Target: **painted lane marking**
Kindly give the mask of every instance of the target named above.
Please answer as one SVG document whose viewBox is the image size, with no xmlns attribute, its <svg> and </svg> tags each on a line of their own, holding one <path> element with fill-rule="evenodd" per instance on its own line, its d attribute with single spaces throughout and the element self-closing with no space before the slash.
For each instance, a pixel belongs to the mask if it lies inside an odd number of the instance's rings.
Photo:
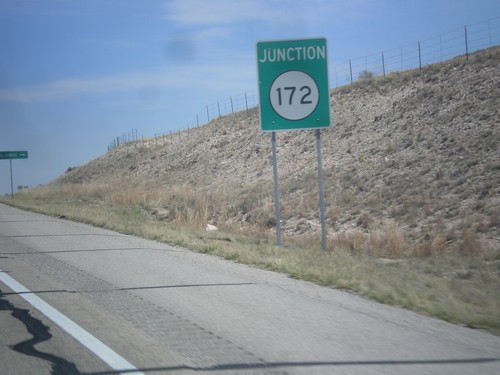
<svg viewBox="0 0 500 375">
<path fill-rule="evenodd" d="M 25 287 L 0 269 L 0 280 L 6 285 L 57 325 L 73 337 L 107 364 L 114 370 L 119 372 L 123 372 L 129 375 L 145 375 L 116 352 L 53 307 L 34 294 Z"/>
</svg>

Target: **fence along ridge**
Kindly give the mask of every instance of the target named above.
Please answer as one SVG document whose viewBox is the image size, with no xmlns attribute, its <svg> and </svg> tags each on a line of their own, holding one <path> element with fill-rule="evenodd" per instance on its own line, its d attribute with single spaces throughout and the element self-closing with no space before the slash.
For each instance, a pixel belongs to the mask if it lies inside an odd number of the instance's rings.
<svg viewBox="0 0 500 375">
<path fill-rule="evenodd" d="M 373 53 L 353 59 L 349 59 L 343 63 L 330 67 L 330 85 L 335 88 L 353 83 L 364 72 L 370 72 L 374 75 L 384 75 L 396 71 L 401 71 L 423 67 L 432 64 L 449 60 L 455 57 L 463 55 L 467 56 L 471 53 L 479 50 L 496 46 L 500 44 L 500 16 L 488 20 L 464 26 L 402 46 Z"/>
<path fill-rule="evenodd" d="M 461 27 L 402 46 L 373 53 L 353 59 L 349 59 L 343 63 L 329 67 L 330 87 L 335 88 L 351 84 L 367 73 L 374 76 L 384 76 L 389 73 L 419 68 L 432 64 L 449 60 L 455 57 L 465 55 L 468 59 L 468 55 L 479 50 L 500 45 L 500 16 Z M 174 138 L 173 134 L 180 133 L 187 130 L 208 124 L 211 121 L 220 117 L 237 112 L 250 109 L 258 106 L 258 97 L 257 90 L 242 93 L 207 105 L 197 113 L 187 126 L 176 131 L 157 135 L 152 137 L 156 143 L 161 141 L 165 144 L 169 136 L 172 143 Z M 136 129 L 132 129 L 113 139 L 108 147 L 109 151 L 123 144 L 129 143 L 140 140 Z"/>
</svg>

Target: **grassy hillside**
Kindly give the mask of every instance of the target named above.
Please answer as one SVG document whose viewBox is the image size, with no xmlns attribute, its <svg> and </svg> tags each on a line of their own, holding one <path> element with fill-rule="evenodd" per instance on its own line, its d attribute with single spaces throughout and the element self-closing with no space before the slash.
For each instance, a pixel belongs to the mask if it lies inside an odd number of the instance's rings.
<svg viewBox="0 0 500 375">
<path fill-rule="evenodd" d="M 369 235 L 375 231 L 396 231 L 404 240 L 400 250 L 433 253 L 450 249 L 474 253 L 479 247 L 498 248 L 500 165 L 498 146 L 500 135 L 500 48 L 495 48 L 471 55 L 468 62 L 462 57 L 418 70 L 392 74 L 387 77 L 361 81 L 331 92 L 333 126 L 322 132 L 322 145 L 328 236 L 334 242 L 337 237 Z M 58 184 L 88 182 L 115 185 L 133 201 L 140 199 L 145 209 L 154 214 L 161 211 L 162 220 L 194 223 L 202 227 L 208 222 L 231 231 L 272 231 L 275 225 L 272 189 L 271 135 L 260 132 L 258 112 L 254 109 L 217 119 L 205 126 L 177 136 L 125 145 L 61 177 Z M 278 133 L 278 158 L 280 178 L 283 230 L 289 236 L 318 236 L 319 222 L 315 139 L 312 131 Z M 141 197 L 133 197 L 139 190 Z"/>
<path fill-rule="evenodd" d="M 322 147 L 329 254 L 323 257 L 319 250 L 320 235 L 315 138 L 313 131 L 283 132 L 277 134 L 284 249 L 272 246 L 275 226 L 270 133 L 261 133 L 257 109 L 222 117 L 205 126 L 165 137 L 122 145 L 86 165 L 71 170 L 52 184 L 20 193 L 13 199 L 1 198 L 3 202 L 188 247 L 192 249 L 287 273 L 293 276 L 356 291 L 366 296 L 472 326 L 500 331 L 500 230 L 500 160 L 498 147 L 500 138 L 500 48 L 496 47 L 425 68 L 366 79 L 331 91 L 332 127 L 322 131 Z M 220 228 L 215 234 L 203 231 L 208 222 Z"/>
</svg>

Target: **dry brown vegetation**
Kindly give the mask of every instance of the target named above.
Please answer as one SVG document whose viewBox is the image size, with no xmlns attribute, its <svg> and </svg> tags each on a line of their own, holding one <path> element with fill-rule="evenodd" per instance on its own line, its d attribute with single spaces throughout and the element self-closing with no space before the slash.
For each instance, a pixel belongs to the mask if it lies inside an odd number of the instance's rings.
<svg viewBox="0 0 500 375">
<path fill-rule="evenodd" d="M 312 131 L 278 133 L 278 160 L 280 180 L 282 227 L 287 255 L 272 245 L 275 227 L 270 133 L 261 133 L 257 108 L 223 117 L 205 126 L 176 134 L 120 146 L 86 165 L 70 170 L 51 185 L 19 193 L 14 204 L 180 245 L 268 268 L 325 284 L 354 290 L 371 297 L 470 325 L 499 329 L 500 285 L 500 161 L 498 147 L 500 136 L 500 48 L 496 47 L 421 69 L 389 74 L 386 78 L 372 77 L 331 91 L 332 127 L 322 131 L 322 146 L 329 256 L 321 257 L 319 249 L 320 236 L 315 139 Z M 220 227 L 218 234 L 202 233 L 207 222 Z M 184 235 L 172 234 L 183 227 Z"/>
<path fill-rule="evenodd" d="M 333 125 L 321 133 L 329 246 L 332 251 L 337 242 L 349 245 L 355 251 L 385 252 L 397 256 L 404 252 L 426 256 L 447 251 L 467 253 L 498 249 L 500 166 L 498 154 L 500 93 L 499 47 L 473 54 L 468 61 L 463 57 L 417 70 L 390 74 L 387 78 L 375 77 L 331 91 Z M 260 131 L 257 108 L 218 119 L 205 126 L 174 136 L 130 144 L 118 148 L 84 166 L 72 170 L 56 182 L 62 185 L 89 183 L 97 184 L 92 194 L 97 202 L 137 204 L 159 219 L 203 226 L 208 222 L 233 232 L 273 232 L 275 224 L 272 190 L 271 135 Z M 315 141 L 313 131 L 278 133 L 278 156 L 282 212 L 282 226 L 286 237 L 319 236 L 319 219 Z"/>
</svg>

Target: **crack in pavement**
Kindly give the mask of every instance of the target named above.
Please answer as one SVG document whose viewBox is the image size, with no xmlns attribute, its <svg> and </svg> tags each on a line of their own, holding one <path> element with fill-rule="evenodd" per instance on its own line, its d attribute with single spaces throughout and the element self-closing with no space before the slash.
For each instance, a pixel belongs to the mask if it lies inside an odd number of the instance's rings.
<svg viewBox="0 0 500 375">
<path fill-rule="evenodd" d="M 32 316 L 28 310 L 19 308 L 15 306 L 9 301 L 3 298 L 4 295 L 0 289 L 0 311 L 11 311 L 11 316 L 20 321 L 25 326 L 28 333 L 32 335 L 32 338 L 9 346 L 12 350 L 25 355 L 35 357 L 51 363 L 51 375 L 81 375 L 75 364 L 53 354 L 47 353 L 36 349 L 34 345 L 50 340 L 53 335 L 49 332 L 50 328 L 46 326 L 38 319 Z"/>
</svg>

